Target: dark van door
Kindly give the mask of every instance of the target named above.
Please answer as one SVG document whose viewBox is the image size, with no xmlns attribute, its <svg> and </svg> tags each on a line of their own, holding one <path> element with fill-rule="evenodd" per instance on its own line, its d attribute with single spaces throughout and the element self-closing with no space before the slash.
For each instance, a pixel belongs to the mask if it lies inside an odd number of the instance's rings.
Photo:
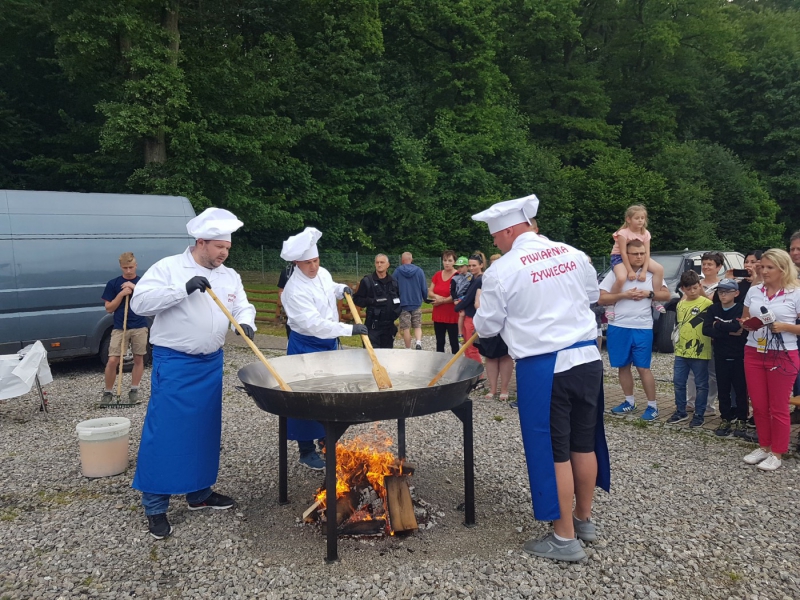
<svg viewBox="0 0 800 600">
<path fill-rule="evenodd" d="M 23 345 L 41 339 L 51 358 L 56 358 L 98 354 L 103 340 L 109 336 L 113 323 L 112 315 L 106 313 L 101 296 L 107 282 L 120 274 L 118 256 L 127 250 L 135 254 L 140 276 L 155 262 L 167 256 L 183 252 L 191 241 L 186 231 L 186 222 L 195 215 L 188 199 L 179 197 L 23 191 L 6 190 L 5 194 L 13 243 L 17 296 L 19 337 Z"/>
<path fill-rule="evenodd" d="M 0 193 L 0 347 L 0 354 L 12 354 L 21 349 L 18 310 L 18 299 L 10 224 L 6 198 L 4 194 Z"/>
</svg>

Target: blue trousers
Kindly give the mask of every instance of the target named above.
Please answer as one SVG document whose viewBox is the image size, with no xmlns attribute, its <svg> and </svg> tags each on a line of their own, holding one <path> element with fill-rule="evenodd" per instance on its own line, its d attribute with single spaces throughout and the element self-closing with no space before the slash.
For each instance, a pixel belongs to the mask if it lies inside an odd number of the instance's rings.
<svg viewBox="0 0 800 600">
<path fill-rule="evenodd" d="M 149 516 L 166 513 L 168 508 L 171 495 L 166 495 L 142 492 L 142 505 L 144 506 L 146 515 Z M 211 487 L 206 488 L 186 494 L 186 499 L 188 503 L 193 504 L 203 503 L 212 493 Z"/>
<path fill-rule="evenodd" d="M 681 414 L 686 414 L 687 402 L 687 383 L 690 371 L 694 374 L 696 390 L 695 415 L 704 416 L 707 405 L 709 386 L 709 359 L 697 359 L 675 356 L 674 363 L 673 381 L 675 394 L 676 411 Z"/>
</svg>

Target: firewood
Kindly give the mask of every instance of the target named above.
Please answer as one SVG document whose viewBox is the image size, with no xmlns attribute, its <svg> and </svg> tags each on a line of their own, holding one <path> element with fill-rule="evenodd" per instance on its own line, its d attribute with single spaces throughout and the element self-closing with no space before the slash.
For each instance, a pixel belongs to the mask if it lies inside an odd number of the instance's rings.
<svg viewBox="0 0 800 600">
<path fill-rule="evenodd" d="M 407 462 L 403 461 L 402 464 L 398 461 L 394 464 L 389 467 L 393 474 L 398 475 L 413 475 L 415 471 L 415 467 L 414 463 Z"/>
<path fill-rule="evenodd" d="M 340 528 L 339 535 L 365 536 L 378 535 L 382 534 L 384 532 L 386 523 L 385 519 L 380 518 L 378 519 L 360 520 L 346 523 Z"/>
<path fill-rule="evenodd" d="M 409 531 L 418 530 L 418 526 L 410 493 L 408 486 L 407 476 L 388 476 L 384 478 L 384 486 L 386 490 L 386 501 L 389 520 L 392 530 L 397 533 Z"/>
<path fill-rule="evenodd" d="M 317 519 L 311 516 L 313 514 L 322 506 L 322 501 L 318 500 L 308 508 L 303 514 L 302 518 L 304 522 L 309 522 Z"/>
</svg>

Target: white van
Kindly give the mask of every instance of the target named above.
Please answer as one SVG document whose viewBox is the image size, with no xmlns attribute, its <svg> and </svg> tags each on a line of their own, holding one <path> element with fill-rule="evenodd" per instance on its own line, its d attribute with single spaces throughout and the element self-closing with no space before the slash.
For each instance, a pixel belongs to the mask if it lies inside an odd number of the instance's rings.
<svg viewBox="0 0 800 600">
<path fill-rule="evenodd" d="M 113 316 L 106 312 L 101 297 L 107 282 L 121 274 L 118 262 L 119 255 L 127 251 L 134 252 L 138 265 L 137 271 L 140 276 L 155 262 L 166 256 L 182 253 L 194 241 L 187 234 L 186 223 L 196 215 L 190 203 L 185 197 L 0 190 L 0 354 L 10 354 L 37 340 L 42 341 L 50 359 L 91 355 L 98 355 L 106 363 Z"/>
</svg>

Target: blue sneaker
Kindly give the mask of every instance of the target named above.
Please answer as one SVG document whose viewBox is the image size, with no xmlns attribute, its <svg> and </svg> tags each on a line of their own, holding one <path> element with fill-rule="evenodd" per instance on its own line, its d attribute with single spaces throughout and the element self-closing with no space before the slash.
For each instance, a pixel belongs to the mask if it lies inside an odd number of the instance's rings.
<svg viewBox="0 0 800 600">
<path fill-rule="evenodd" d="M 694 428 L 701 427 L 704 423 L 704 417 L 700 415 L 696 414 L 695 414 L 691 421 L 689 425 L 690 428 Z"/>
<path fill-rule="evenodd" d="M 653 421 L 659 416 L 659 412 L 656 407 L 648 406 L 641 417 L 641 420 L 649 422 Z"/>
<path fill-rule="evenodd" d="M 631 412 L 635 410 L 635 404 L 631 404 L 629 401 L 625 400 L 624 402 L 617 406 L 611 409 L 611 414 L 618 415 L 623 415 Z"/>
<path fill-rule="evenodd" d="M 509 402 L 509 405 L 511 408 L 518 409 L 518 403 L 516 400 L 514 401 Z"/>
<path fill-rule="evenodd" d="M 681 413 L 677 411 L 667 419 L 667 424 L 674 424 L 679 423 L 685 421 L 689 419 L 689 415 L 686 413 Z"/>
<path fill-rule="evenodd" d="M 313 470 L 321 471 L 325 469 L 326 464 L 325 460 L 321 458 L 317 452 L 314 451 L 300 457 L 299 462 L 303 465 Z"/>
</svg>

